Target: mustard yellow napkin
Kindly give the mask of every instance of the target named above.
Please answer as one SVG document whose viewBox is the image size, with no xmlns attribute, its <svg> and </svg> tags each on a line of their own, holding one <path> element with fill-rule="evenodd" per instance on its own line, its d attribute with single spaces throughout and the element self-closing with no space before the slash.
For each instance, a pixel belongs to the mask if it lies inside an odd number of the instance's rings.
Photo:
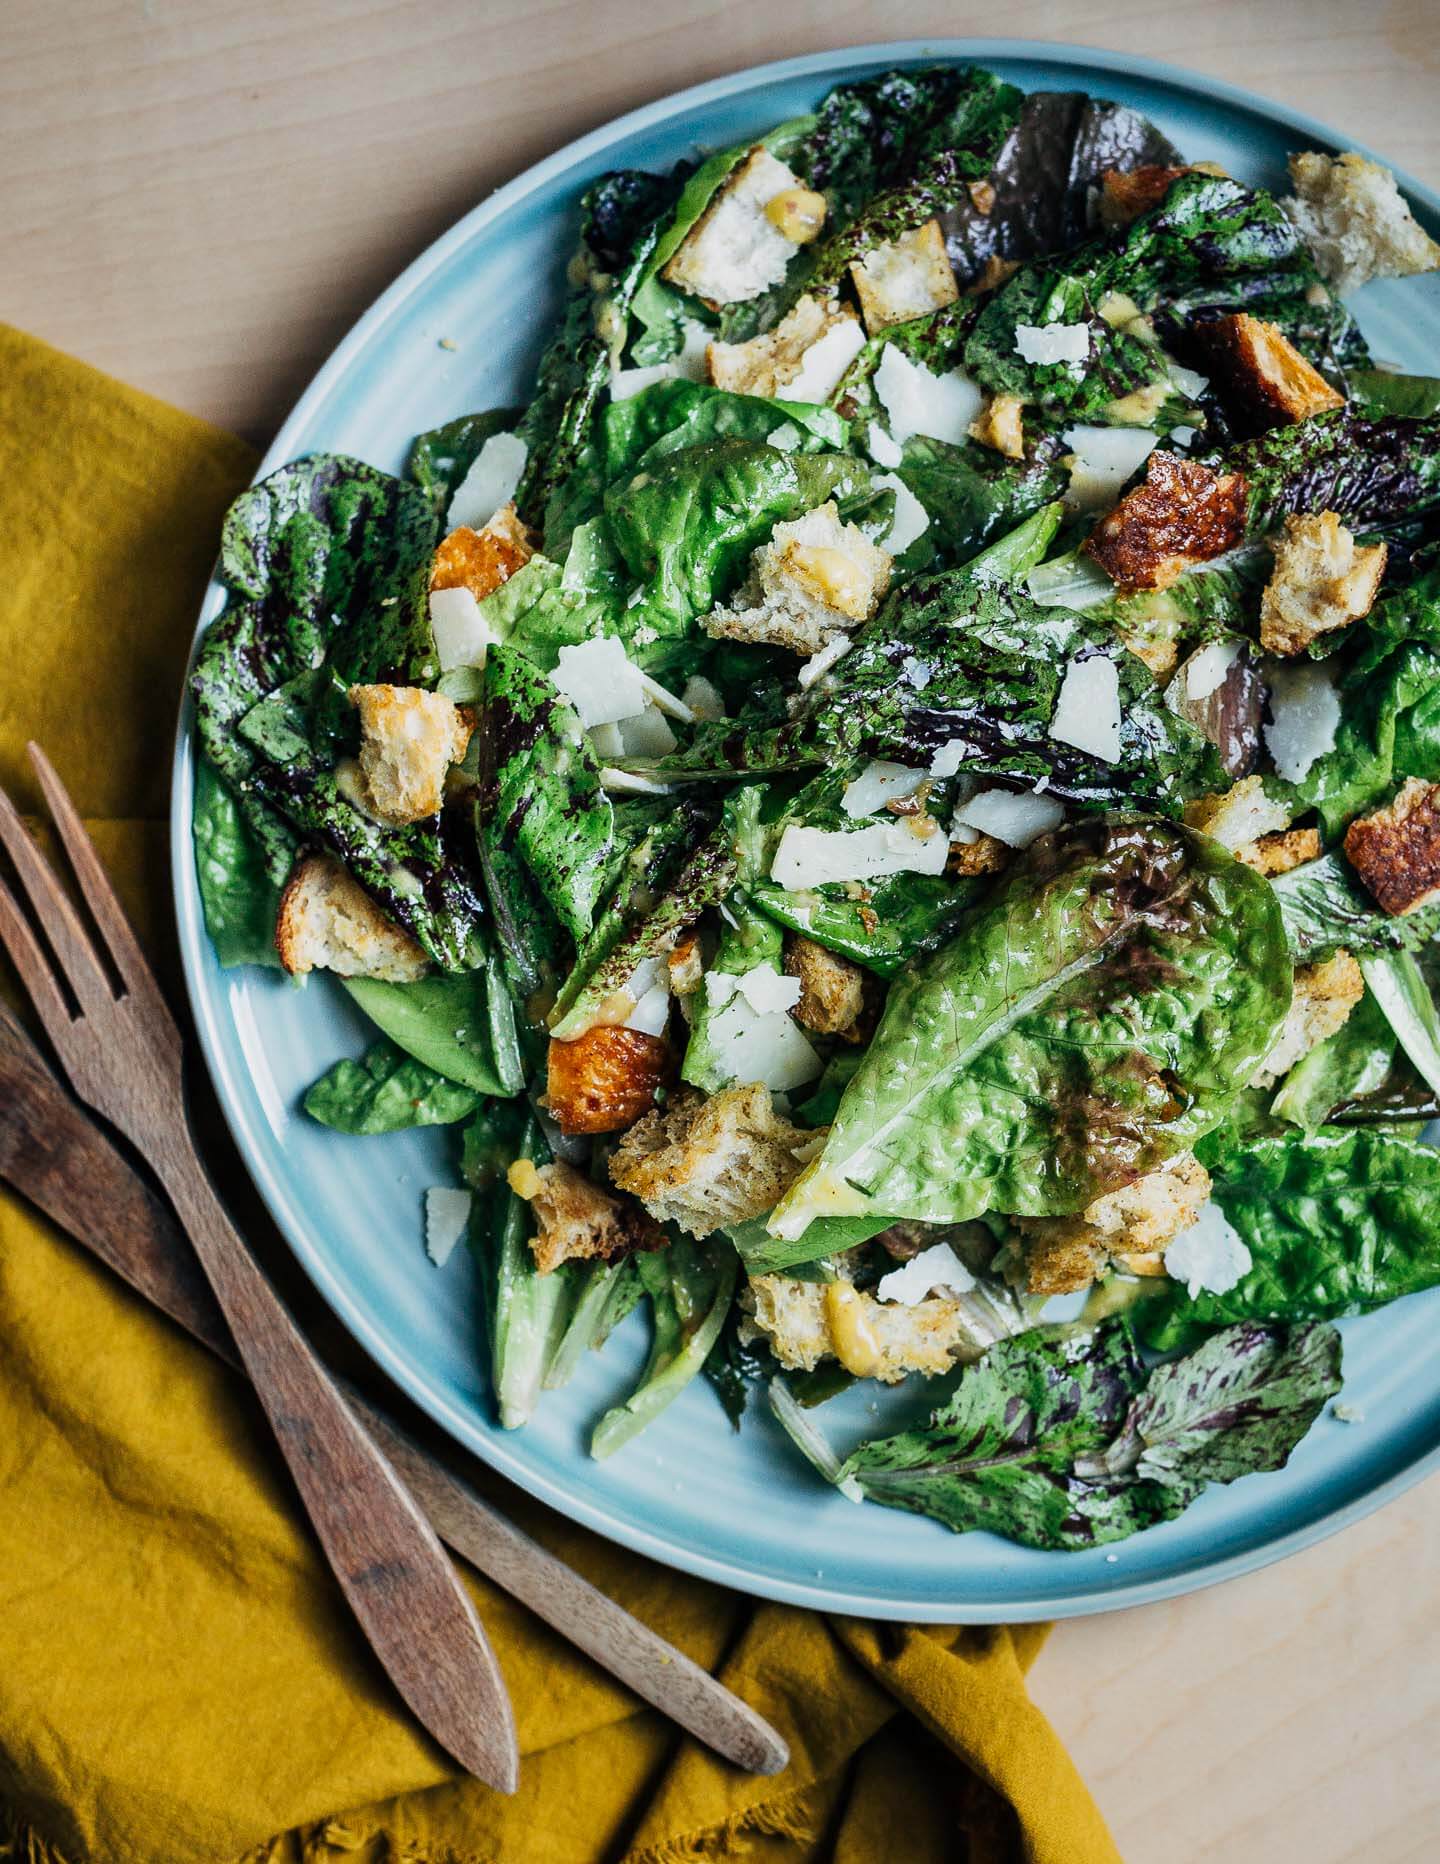
<svg viewBox="0 0 1440 1864">
<path fill-rule="evenodd" d="M 1072 1764 L 1026 1694 L 1024 1677 L 1043 1630 L 878 1627 L 745 1600 L 602 1543 L 493 1479 L 481 1480 L 531 1531 L 753 1702 L 791 1741 L 793 1765 L 775 1780 L 747 1778 L 685 1741 L 485 1581 L 474 1586 L 514 1699 L 523 1759 L 521 1792 L 509 1801 L 453 1774 L 393 1703 L 300 1522 L 258 1413 L 242 1386 L 9 1195 L 0 1191 L 0 1858 L 91 1864 L 339 1864 L 559 1864 L 733 1857 L 781 1861 L 1113 1864 L 1117 1854 Z M 226 503 L 254 467 L 247 446 L 0 327 L 0 779 L 26 806 L 34 801 L 22 744 L 39 737 L 68 781 L 161 964 L 176 984 L 164 857 L 168 745 L 187 645 Z M 237 1173 L 229 1187 L 263 1253 L 272 1250 Z"/>
</svg>

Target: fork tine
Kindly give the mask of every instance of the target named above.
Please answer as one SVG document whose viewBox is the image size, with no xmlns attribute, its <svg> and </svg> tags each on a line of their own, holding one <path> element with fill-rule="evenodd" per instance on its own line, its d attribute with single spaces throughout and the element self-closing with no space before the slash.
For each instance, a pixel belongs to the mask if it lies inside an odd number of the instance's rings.
<svg viewBox="0 0 1440 1864">
<path fill-rule="evenodd" d="M 36 917 L 44 929 L 61 970 L 84 1012 L 96 1011 L 114 1002 L 114 993 L 101 968 L 90 939 L 63 888 L 25 826 L 8 794 L 0 787 L 0 843 L 7 849 Z"/>
<path fill-rule="evenodd" d="M 57 772 L 39 744 L 31 740 L 27 750 L 55 826 L 87 902 L 118 973 L 131 991 L 139 992 L 152 982 L 152 975 L 128 919 L 73 802 Z"/>
<path fill-rule="evenodd" d="M 72 1025 L 70 1010 L 61 993 L 50 964 L 24 915 L 7 886 L 0 879 L 0 945 L 7 953 L 42 1023 L 59 1051 Z"/>
</svg>

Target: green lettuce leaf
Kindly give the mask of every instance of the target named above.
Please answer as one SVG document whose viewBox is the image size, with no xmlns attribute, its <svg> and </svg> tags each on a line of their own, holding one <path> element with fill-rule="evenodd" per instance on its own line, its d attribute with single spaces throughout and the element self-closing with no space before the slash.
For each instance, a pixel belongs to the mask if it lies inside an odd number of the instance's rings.
<svg viewBox="0 0 1440 1864">
<path fill-rule="evenodd" d="M 388 1041 L 373 1045 L 359 1061 L 347 1058 L 337 1062 L 307 1090 L 302 1103 L 307 1114 L 321 1123 L 346 1134 L 370 1136 L 425 1126 L 452 1124 L 471 1116 L 483 1096 L 474 1088 L 462 1086 L 422 1064 Z"/>
<path fill-rule="evenodd" d="M 275 937 L 281 891 L 267 867 L 263 852 L 228 786 L 203 756 L 197 757 L 193 825 L 197 878 L 208 931 L 219 963 L 224 967 L 252 964 L 279 966 Z"/>
<path fill-rule="evenodd" d="M 403 984 L 362 977 L 344 979 L 344 986 L 358 1006 L 395 1045 L 431 1071 L 479 1094 L 511 1097 L 523 1090 L 525 1075 L 513 1004 L 497 973 L 489 968 L 456 975 L 429 977 Z"/>
</svg>

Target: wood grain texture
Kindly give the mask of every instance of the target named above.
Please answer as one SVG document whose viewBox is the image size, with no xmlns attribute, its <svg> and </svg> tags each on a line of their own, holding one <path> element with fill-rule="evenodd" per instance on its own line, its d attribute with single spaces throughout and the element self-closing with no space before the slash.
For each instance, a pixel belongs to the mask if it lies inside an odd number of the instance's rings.
<svg viewBox="0 0 1440 1864">
<path fill-rule="evenodd" d="M 1006 33 L 1126 49 L 1220 76 L 1344 127 L 1433 185 L 1440 185 L 1440 11 L 1435 0 L 1209 0 L 1036 0 L 1004 9 L 921 0 L 793 0 L 789 6 L 697 0 L 246 0 L 4 0 L 0 27 L 0 315 L 136 383 L 264 442 L 313 370 L 373 294 L 461 211 L 557 144 L 665 91 L 763 59 L 901 35 Z M 1440 1680 L 1440 1483 L 1430 1482 L 1373 1519 L 1272 1571 L 1168 1605 L 1060 1627 L 1033 1674 L 1034 1690 L 1097 1792 L 1130 1864 L 1408 1864 L 1440 1857 L 1440 1775 L 1433 1734 Z"/>
</svg>

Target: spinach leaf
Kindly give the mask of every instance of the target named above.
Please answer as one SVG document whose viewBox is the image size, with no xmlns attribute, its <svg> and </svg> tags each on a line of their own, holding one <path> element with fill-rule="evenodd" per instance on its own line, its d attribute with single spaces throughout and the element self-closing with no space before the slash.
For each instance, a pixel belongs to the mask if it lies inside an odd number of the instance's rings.
<svg viewBox="0 0 1440 1864">
<path fill-rule="evenodd" d="M 404 984 L 360 977 L 344 979 L 345 987 L 356 1003 L 393 1043 L 428 1069 L 480 1094 L 513 1097 L 524 1087 L 524 1069 L 511 999 L 496 973 L 487 969 L 450 976 L 435 976 Z"/>
<path fill-rule="evenodd" d="M 1364 1312 L 1440 1281 L 1440 1152 L 1413 1140 L 1367 1128 L 1262 1137 L 1222 1160 L 1210 1160 L 1214 1197 L 1251 1252 L 1252 1268 L 1225 1294 L 1203 1292 L 1192 1300 L 1180 1284 L 1166 1284 L 1160 1297 L 1141 1305 L 1138 1323 L 1149 1344 L 1164 1350 L 1180 1345 L 1214 1327 L 1250 1320 L 1306 1321 Z"/>
<path fill-rule="evenodd" d="M 417 436 L 413 441 L 407 465 L 408 474 L 429 500 L 438 523 L 444 528 L 453 494 L 478 457 L 486 440 L 497 434 L 512 431 L 522 411 L 512 408 L 467 414 Z"/>
<path fill-rule="evenodd" d="M 1370 416 L 1397 415 L 1411 417 L 1423 417 L 1440 413 L 1440 377 L 1404 374 L 1387 370 L 1353 370 L 1350 376 L 1351 398 Z"/>
<path fill-rule="evenodd" d="M 196 869 L 206 925 L 219 963 L 225 967 L 248 964 L 279 965 L 275 936 L 281 890 L 267 869 L 263 852 L 229 788 L 203 754 L 197 757 L 193 822 Z"/>
<path fill-rule="evenodd" d="M 1087 1335 L 1056 1329 L 1001 1342 L 961 1373 L 953 1394 L 921 1428 L 863 1444 L 841 1466 L 837 1479 L 869 1499 L 931 1516 L 958 1532 L 986 1529 L 1041 1549 L 1074 1550 L 1113 1542 L 1183 1511 L 1207 1483 L 1280 1467 L 1339 1384 L 1340 1337 L 1331 1329 L 1235 1328 L 1189 1357 L 1146 1374 L 1125 1320 L 1116 1318 Z"/>
<path fill-rule="evenodd" d="M 337 1062 L 305 1092 L 302 1105 L 311 1117 L 335 1130 L 354 1135 L 376 1135 L 424 1126 L 452 1124 L 470 1116 L 478 1106 L 482 1095 L 474 1088 L 461 1085 L 410 1057 L 389 1041 L 374 1044 L 359 1061 L 347 1058 Z"/>
<path fill-rule="evenodd" d="M 1266 882 L 1203 836 L 1153 819 L 1086 820 L 1036 843 L 950 943 L 915 965 L 892 985 L 880 1028 L 840 1103 L 824 1149 L 771 1213 L 771 1235 L 798 1240 L 816 1217 L 878 1212 L 936 1222 L 965 1220 L 991 1209 L 1026 1215 L 1064 1214 L 1186 1149 L 1220 1120 L 1233 1093 L 1255 1073 L 1290 1005 L 1291 977 L 1277 906 Z"/>
</svg>

